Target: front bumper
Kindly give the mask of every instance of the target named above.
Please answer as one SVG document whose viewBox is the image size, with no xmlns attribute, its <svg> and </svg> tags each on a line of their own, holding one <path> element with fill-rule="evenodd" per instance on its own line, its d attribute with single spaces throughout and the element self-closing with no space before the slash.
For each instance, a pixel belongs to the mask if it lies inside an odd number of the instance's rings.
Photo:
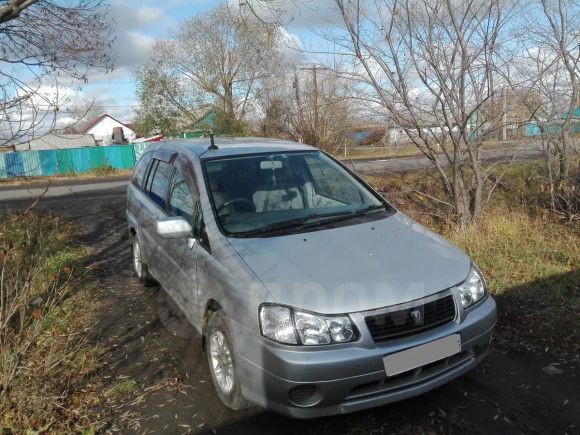
<svg viewBox="0 0 580 435">
<path fill-rule="evenodd" d="M 311 418 L 346 413 L 382 405 L 421 394 L 446 383 L 475 367 L 487 353 L 497 317 L 495 300 L 489 295 L 478 306 L 468 311 L 460 310 L 455 321 L 420 334 L 383 343 L 375 343 L 367 330 L 362 312 L 350 315 L 362 335 L 357 342 L 326 347 L 306 348 L 279 345 L 255 334 L 233 320 L 232 328 L 237 356 L 237 367 L 243 394 L 248 400 L 285 415 L 297 418 Z M 456 333 L 461 333 L 461 353 L 387 379 L 382 359 L 386 355 L 423 344 Z"/>
</svg>

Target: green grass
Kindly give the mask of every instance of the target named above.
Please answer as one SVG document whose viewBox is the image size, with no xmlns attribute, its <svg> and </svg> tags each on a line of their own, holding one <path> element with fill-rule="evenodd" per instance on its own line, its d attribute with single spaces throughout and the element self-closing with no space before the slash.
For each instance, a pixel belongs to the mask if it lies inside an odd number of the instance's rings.
<svg viewBox="0 0 580 435">
<path fill-rule="evenodd" d="M 114 398 L 125 398 L 137 389 L 137 381 L 130 379 L 124 379 L 115 385 L 108 391 L 107 396 Z"/>
</svg>

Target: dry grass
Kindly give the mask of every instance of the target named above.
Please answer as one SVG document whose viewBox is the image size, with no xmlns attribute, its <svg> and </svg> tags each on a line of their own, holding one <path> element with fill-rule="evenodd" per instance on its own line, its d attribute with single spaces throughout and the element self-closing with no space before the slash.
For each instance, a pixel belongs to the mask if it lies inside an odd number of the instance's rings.
<svg viewBox="0 0 580 435">
<path fill-rule="evenodd" d="M 402 145 L 398 146 L 383 147 L 369 148 L 370 147 L 362 148 L 357 148 L 355 147 L 347 148 L 346 157 L 344 154 L 344 149 L 339 150 L 334 154 L 338 159 L 345 160 L 356 160 L 390 158 L 396 158 L 416 156 L 420 155 L 420 152 L 415 145 Z"/>
<path fill-rule="evenodd" d="M 77 243 L 71 226 L 60 218 L 30 214 L 25 216 L 4 216 L 0 222 L 0 266 L 1 270 L 0 339 L 0 426 L 2 433 L 22 433 L 29 431 L 56 433 L 68 433 L 82 431 L 101 419 L 94 410 L 95 405 L 103 401 L 102 387 L 98 378 L 93 375 L 99 365 L 100 349 L 86 342 L 85 336 L 91 325 L 91 314 L 95 309 L 91 290 L 79 285 L 79 279 L 84 273 L 83 264 L 89 252 Z"/>
<path fill-rule="evenodd" d="M 530 216 L 523 211 L 497 206 L 488 211 L 479 228 L 473 227 L 463 231 L 448 231 L 446 235 L 456 244 L 469 253 L 476 262 L 486 271 L 490 287 L 498 295 L 512 288 L 536 281 L 548 280 L 553 276 L 563 275 L 574 272 L 580 267 L 580 233 L 570 225 L 555 222 L 536 216 Z M 562 288 L 555 281 L 545 296 L 557 299 L 565 295 Z"/>
</svg>

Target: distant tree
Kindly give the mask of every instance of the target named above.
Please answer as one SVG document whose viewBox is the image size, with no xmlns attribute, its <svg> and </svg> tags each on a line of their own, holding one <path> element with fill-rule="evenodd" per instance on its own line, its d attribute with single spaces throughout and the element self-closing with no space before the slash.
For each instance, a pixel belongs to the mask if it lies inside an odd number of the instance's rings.
<svg viewBox="0 0 580 435">
<path fill-rule="evenodd" d="M 59 93 L 60 86 L 65 82 L 87 80 L 87 72 L 92 69 L 111 70 L 113 65 L 109 53 L 113 35 L 106 0 L 9 0 L 0 3 L 0 147 L 26 140 L 29 135 L 39 130 L 48 131 L 55 127 L 62 97 Z"/>
<path fill-rule="evenodd" d="M 309 144 L 333 152 L 348 142 L 348 135 L 355 119 L 352 90 L 347 81 L 335 76 L 331 70 L 315 65 L 299 67 L 290 72 L 281 73 L 265 80 L 257 94 L 257 101 L 263 112 L 259 124 L 259 135 L 286 138 Z"/>
<path fill-rule="evenodd" d="M 215 112 L 217 125 L 227 133 L 237 133 L 244 128 L 244 120 L 254 108 L 254 98 L 261 81 L 281 62 L 277 49 L 278 33 L 276 27 L 264 24 L 253 17 L 243 17 L 225 6 L 220 7 L 183 22 L 169 39 L 156 41 L 151 50 L 149 61 L 136 72 L 142 116 L 147 117 L 149 113 L 159 112 L 178 119 L 177 124 L 187 121 L 190 127 L 196 126 L 201 118 L 209 111 Z"/>
</svg>

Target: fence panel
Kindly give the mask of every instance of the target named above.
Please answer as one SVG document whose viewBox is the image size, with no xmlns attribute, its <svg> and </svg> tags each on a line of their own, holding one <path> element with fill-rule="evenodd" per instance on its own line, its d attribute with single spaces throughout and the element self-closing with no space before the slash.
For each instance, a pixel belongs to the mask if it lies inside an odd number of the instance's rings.
<svg viewBox="0 0 580 435">
<path fill-rule="evenodd" d="M 41 175 L 41 164 L 38 152 L 36 151 L 29 151 L 27 152 L 22 152 L 21 157 L 23 162 L 24 172 L 27 176 L 36 176 Z"/>
<path fill-rule="evenodd" d="M 10 152 L 0 153 L 0 179 L 33 176 L 48 176 L 60 174 L 81 173 L 101 168 L 110 167 L 121 170 L 133 168 L 137 156 L 141 154 L 148 144 L 76 148 L 47 150 Z"/>
<path fill-rule="evenodd" d="M 7 153 L 5 161 L 5 171 L 7 175 L 8 173 L 9 178 L 15 177 L 19 177 L 24 176 L 24 168 L 22 160 L 22 156 L 18 153 Z"/>
<path fill-rule="evenodd" d="M 44 151 L 35 151 L 38 153 L 40 162 L 40 175 L 52 175 L 56 173 L 58 165 L 58 162 L 56 152 L 53 150 L 46 150 Z"/>
</svg>

